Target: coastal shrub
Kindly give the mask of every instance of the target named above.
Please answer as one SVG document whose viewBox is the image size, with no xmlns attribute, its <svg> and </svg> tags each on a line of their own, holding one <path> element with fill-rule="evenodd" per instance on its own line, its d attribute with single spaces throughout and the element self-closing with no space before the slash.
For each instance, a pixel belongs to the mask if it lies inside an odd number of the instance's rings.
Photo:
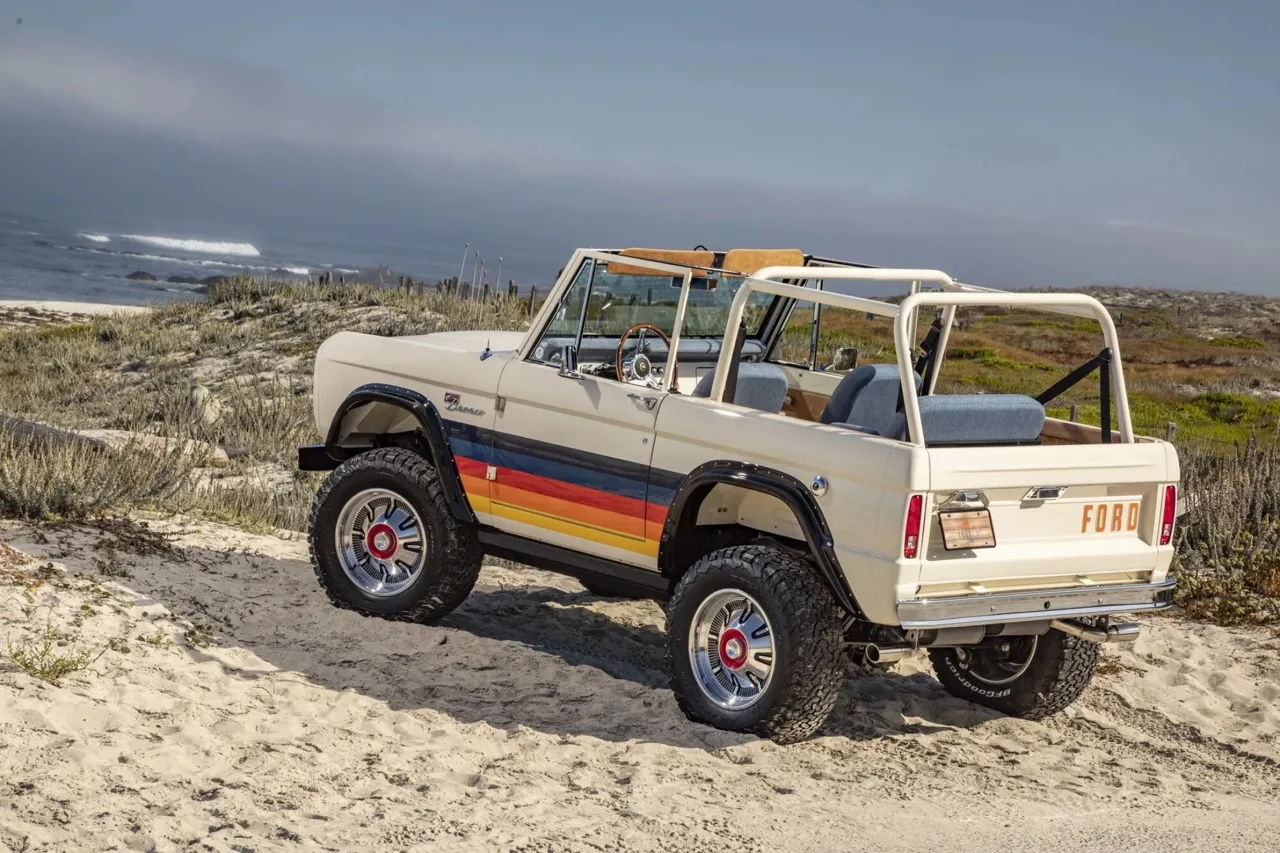
<svg viewBox="0 0 1280 853">
<path fill-rule="evenodd" d="M 1178 523 L 1176 568 L 1178 580 L 1177 600 L 1190 615 L 1222 624 L 1236 624 L 1280 621 L 1280 445 L 1273 441 L 1249 442 L 1235 452 L 1223 452 L 1223 447 L 1192 442 L 1178 448 L 1182 477 L 1180 502 L 1187 508 Z"/>
<path fill-rule="evenodd" d="M 169 453 L 157 453 L 127 448 L 118 450 L 91 447 L 80 443 L 65 443 L 0 431 L 0 515 L 27 519 L 82 519 L 106 512 L 162 503 L 177 496 L 186 484 L 191 467 L 190 457 L 177 445 Z"/>
</svg>

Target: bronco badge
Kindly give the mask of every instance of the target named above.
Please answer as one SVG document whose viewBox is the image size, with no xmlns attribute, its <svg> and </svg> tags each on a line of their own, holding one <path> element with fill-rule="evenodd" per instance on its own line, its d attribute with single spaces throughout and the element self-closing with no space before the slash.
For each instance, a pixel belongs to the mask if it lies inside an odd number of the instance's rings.
<svg viewBox="0 0 1280 853">
<path fill-rule="evenodd" d="M 445 406 L 446 410 L 479 417 L 487 414 L 484 410 L 462 405 L 460 395 L 455 392 L 446 392 L 444 396 Z"/>
</svg>

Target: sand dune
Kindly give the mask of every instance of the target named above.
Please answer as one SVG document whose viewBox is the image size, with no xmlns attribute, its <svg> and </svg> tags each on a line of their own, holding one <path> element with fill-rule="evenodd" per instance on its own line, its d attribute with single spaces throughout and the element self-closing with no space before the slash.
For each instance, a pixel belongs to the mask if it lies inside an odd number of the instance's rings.
<svg viewBox="0 0 1280 853">
<path fill-rule="evenodd" d="M 788 748 L 685 721 L 666 688 L 661 611 L 656 605 L 595 599 L 570 580 L 539 572 L 489 566 L 469 602 L 439 627 L 377 621 L 330 608 L 314 582 L 303 543 L 216 527 L 154 523 L 176 535 L 173 552 L 138 556 L 103 532 L 64 530 L 42 534 L 10 522 L 0 534 L 16 550 L 0 554 L 9 584 L 0 588 L 0 630 L 18 643 L 55 624 L 69 648 L 111 645 L 91 667 L 53 686 L 0 666 L 0 846 L 18 850 L 373 850 L 676 851 L 981 850 L 1276 850 L 1280 829 L 1280 645 L 1268 631 L 1219 629 L 1153 618 L 1135 649 L 1108 653 L 1107 671 L 1068 714 L 1044 724 L 1007 719 L 947 696 L 922 658 L 910 658 L 888 675 L 851 671 L 838 709 L 819 737 Z"/>
</svg>

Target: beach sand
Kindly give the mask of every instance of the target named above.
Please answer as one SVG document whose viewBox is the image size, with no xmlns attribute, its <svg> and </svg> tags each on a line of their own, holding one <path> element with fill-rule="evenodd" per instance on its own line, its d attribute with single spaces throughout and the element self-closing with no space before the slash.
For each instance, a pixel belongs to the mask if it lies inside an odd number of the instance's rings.
<svg viewBox="0 0 1280 853">
<path fill-rule="evenodd" d="M 117 313 L 141 313 L 152 309 L 147 306 L 118 305 L 110 304 L 60 301 L 20 300 L 0 300 L 0 310 L 40 312 L 69 315 L 90 316 Z"/>
<path fill-rule="evenodd" d="M 1280 642 L 1269 631 L 1223 629 L 1152 617 L 1134 648 L 1106 651 L 1105 668 L 1077 706 L 1044 724 L 1009 719 L 950 697 L 935 681 L 923 656 L 909 658 L 887 675 L 852 670 L 832 720 L 813 740 L 787 747 L 694 724 L 682 717 L 666 686 L 661 608 L 651 603 L 597 599 L 569 579 L 537 571 L 487 566 L 472 597 L 439 627 L 370 619 L 331 607 L 315 583 L 303 541 L 179 521 L 151 521 L 151 528 L 173 534 L 173 551 L 144 554 L 109 532 L 69 529 L 39 531 L 11 521 L 0 524 L 0 637 L 14 648 L 55 628 L 66 652 L 106 649 L 90 667 L 51 686 L 0 663 L 0 847 L 15 850 L 106 850 L 829 851 L 833 850 L 1276 851 L 1280 828 Z"/>
<path fill-rule="evenodd" d="M 137 306 L 61 301 L 33 300 L 0 300 L 0 329 L 59 324 L 75 321 L 79 318 L 117 314 L 136 314 L 152 310 L 146 306 Z"/>
</svg>

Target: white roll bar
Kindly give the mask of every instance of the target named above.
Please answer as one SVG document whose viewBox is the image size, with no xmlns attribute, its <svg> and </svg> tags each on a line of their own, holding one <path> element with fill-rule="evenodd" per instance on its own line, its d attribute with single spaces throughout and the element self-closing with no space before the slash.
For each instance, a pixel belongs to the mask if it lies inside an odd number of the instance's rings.
<svg viewBox="0 0 1280 853">
<path fill-rule="evenodd" d="M 1121 441 L 1130 444 L 1134 439 L 1117 333 L 1110 314 L 1097 299 L 1083 294 L 1065 293 L 1014 293 L 958 283 L 938 270 L 792 267 L 767 267 L 742 283 L 731 306 L 710 399 L 722 402 L 730 363 L 735 351 L 745 305 L 754 291 L 894 318 L 894 338 L 910 442 L 924 446 L 924 437 L 911 357 L 914 350 L 914 320 L 921 307 L 943 307 L 946 324 L 939 342 L 939 354 L 943 353 L 956 308 L 966 306 L 998 306 L 1019 307 L 1095 319 L 1101 324 L 1105 345 L 1111 350 L 1111 383 Z M 943 292 L 911 292 L 900 305 L 784 283 L 773 279 L 809 279 L 935 282 L 943 287 Z"/>
</svg>

